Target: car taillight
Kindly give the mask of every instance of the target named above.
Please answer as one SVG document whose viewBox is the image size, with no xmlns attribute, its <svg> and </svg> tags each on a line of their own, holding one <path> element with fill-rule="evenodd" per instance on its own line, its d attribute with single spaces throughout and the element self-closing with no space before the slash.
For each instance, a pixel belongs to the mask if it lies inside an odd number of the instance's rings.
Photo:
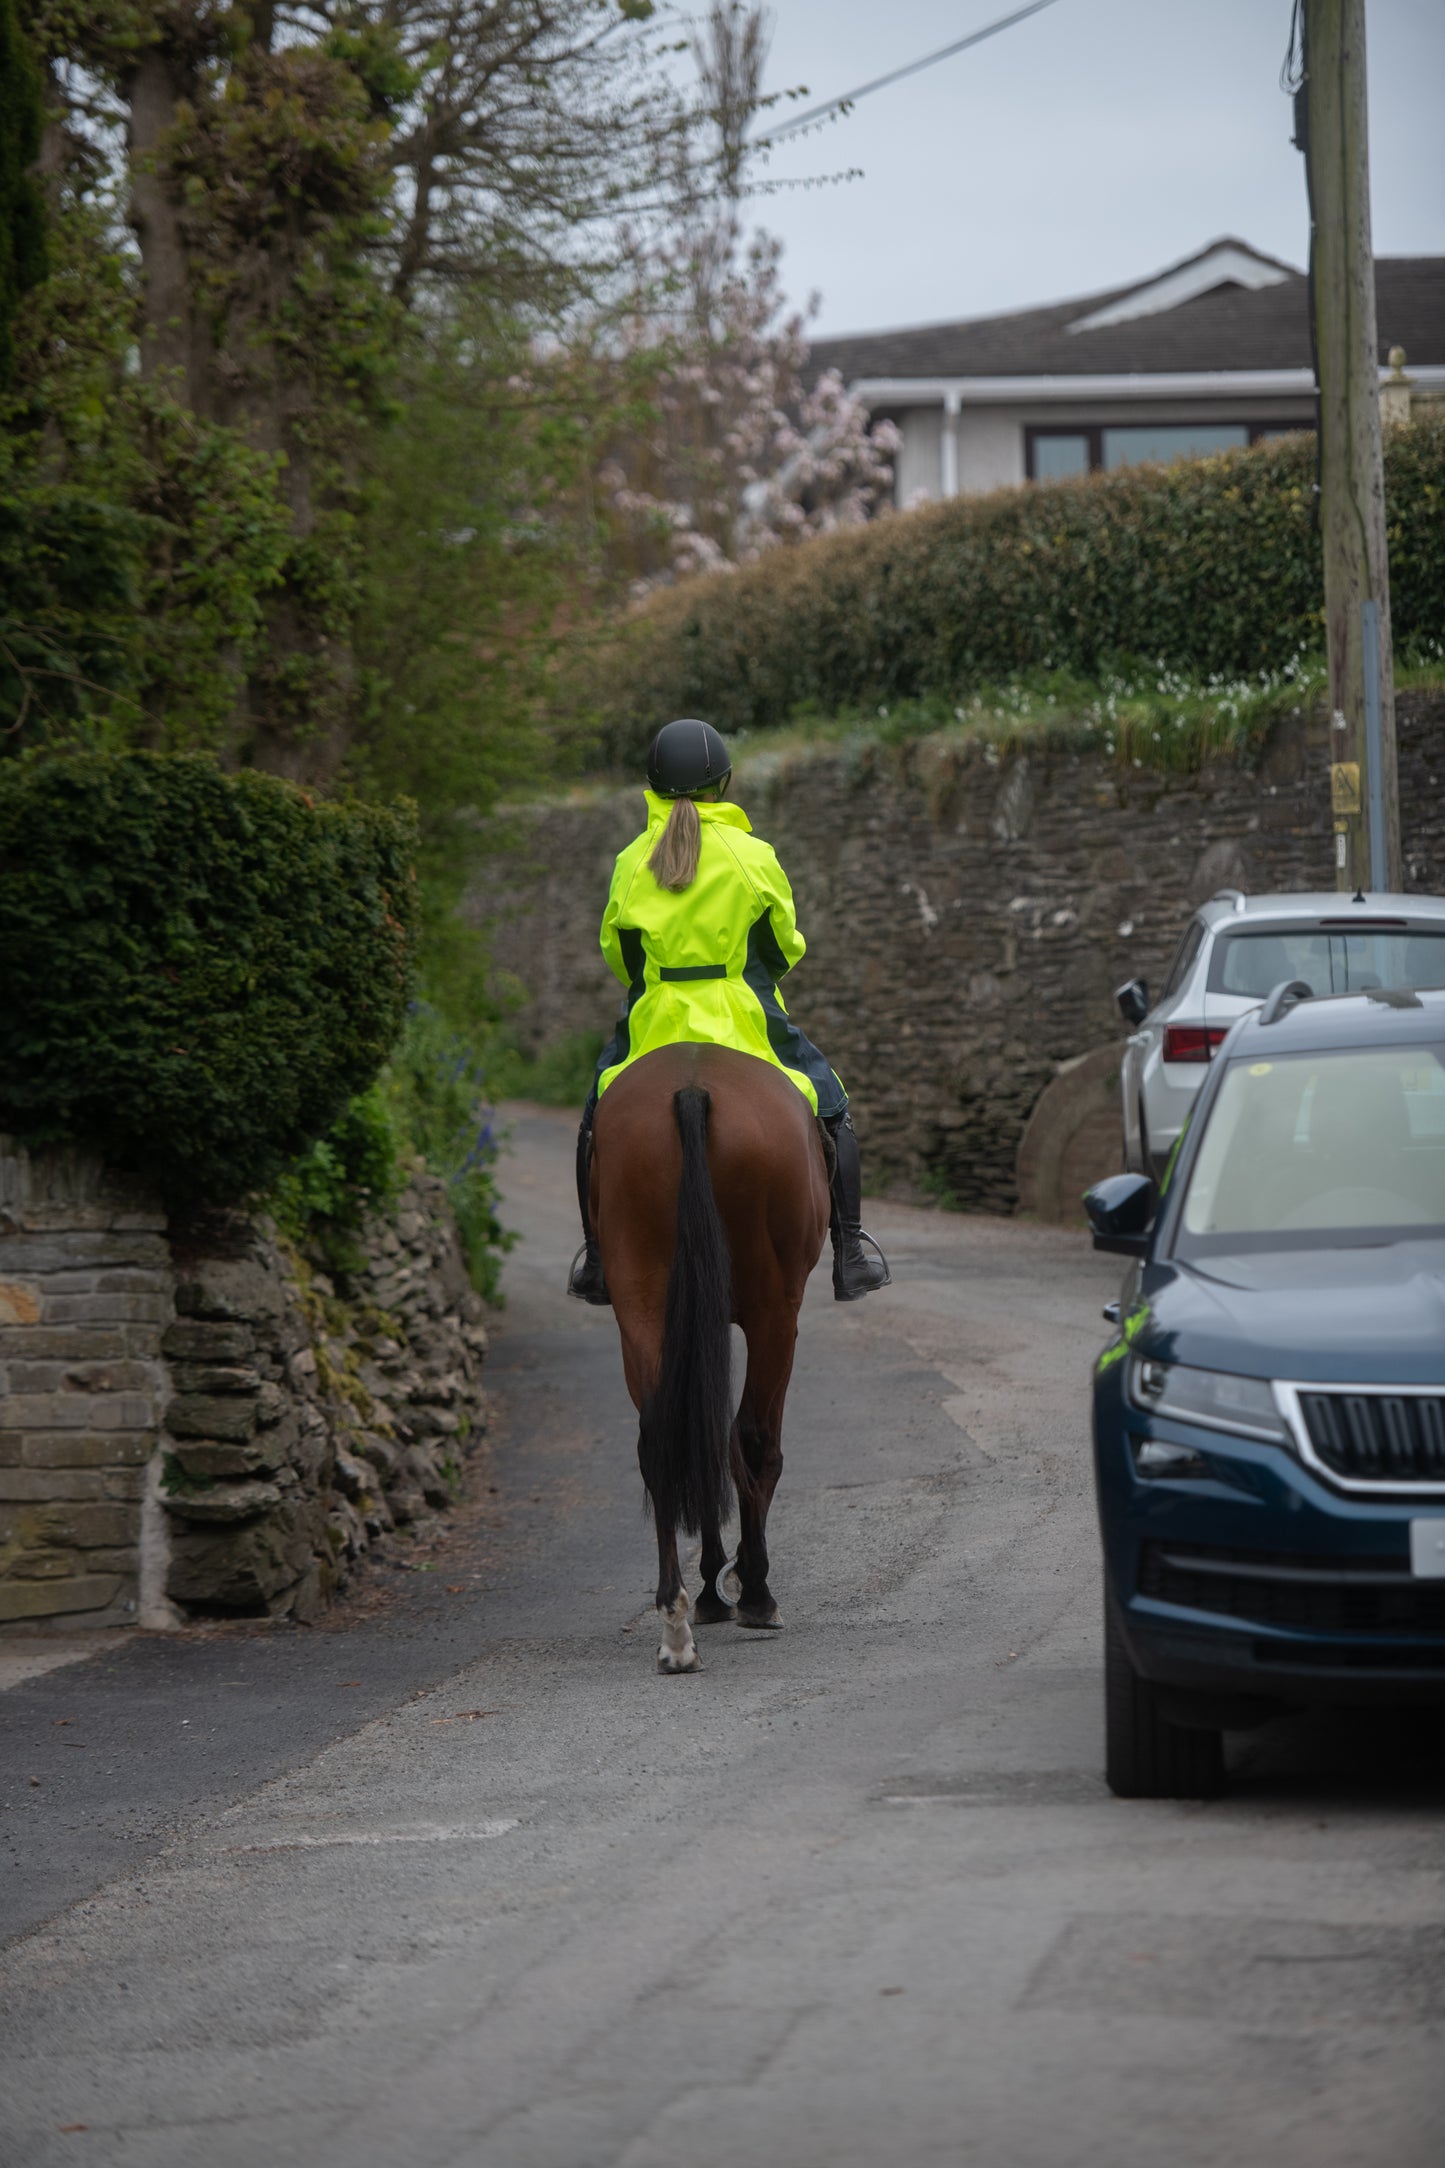
<svg viewBox="0 0 1445 2168">
<path fill-rule="evenodd" d="M 1164 1034 L 1163 1057 L 1166 1062 L 1203 1063 L 1210 1060 L 1214 1052 L 1227 1036 L 1227 1028 L 1181 1027 L 1167 1027 Z"/>
</svg>

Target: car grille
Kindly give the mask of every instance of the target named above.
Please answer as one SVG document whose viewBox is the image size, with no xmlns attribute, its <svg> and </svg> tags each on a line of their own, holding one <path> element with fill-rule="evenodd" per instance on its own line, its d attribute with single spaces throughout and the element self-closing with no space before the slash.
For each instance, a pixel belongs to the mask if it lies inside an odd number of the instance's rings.
<svg viewBox="0 0 1445 2168">
<path fill-rule="evenodd" d="M 1389 1556 L 1335 1557 L 1219 1549 L 1183 1544 L 1146 1543 L 1141 1549 L 1139 1593 L 1181 1607 L 1228 1616 L 1254 1625 L 1340 1635 L 1445 1634 L 1445 1580 L 1420 1580 L 1411 1575 L 1408 1559 Z"/>
<path fill-rule="evenodd" d="M 1311 1447 L 1325 1470 L 1351 1480 L 1399 1484 L 1445 1482 L 1445 1394 L 1404 1394 L 1301 1390 L 1298 1403 Z"/>
</svg>

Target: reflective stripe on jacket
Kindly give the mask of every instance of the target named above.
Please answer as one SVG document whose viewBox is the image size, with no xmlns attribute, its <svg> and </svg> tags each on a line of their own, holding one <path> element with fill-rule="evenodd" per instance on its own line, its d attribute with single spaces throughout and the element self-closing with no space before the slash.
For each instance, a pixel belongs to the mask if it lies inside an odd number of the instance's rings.
<svg viewBox="0 0 1445 2168">
<path fill-rule="evenodd" d="M 701 834 L 698 876 L 684 891 L 660 887 L 647 863 L 674 802 L 647 790 L 648 827 L 617 858 L 601 929 L 601 948 L 609 966 L 628 990 L 626 1005 L 597 1082 L 602 1092 L 631 1061 L 661 1046 L 682 1042 L 718 1044 L 754 1055 L 788 1073 L 815 1112 L 831 1115 L 847 1105 L 847 1093 L 817 1049 L 788 1019 L 776 982 L 804 955 L 806 944 L 797 927 L 791 888 L 770 844 L 753 835 L 746 813 L 731 802 L 697 802 Z"/>
</svg>

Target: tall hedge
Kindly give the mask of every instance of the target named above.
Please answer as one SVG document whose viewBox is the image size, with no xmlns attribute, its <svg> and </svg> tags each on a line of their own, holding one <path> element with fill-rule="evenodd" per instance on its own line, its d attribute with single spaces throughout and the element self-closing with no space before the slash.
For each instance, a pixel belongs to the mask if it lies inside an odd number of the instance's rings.
<svg viewBox="0 0 1445 2168">
<path fill-rule="evenodd" d="M 322 802 L 292 785 L 256 773 L 225 775 L 204 756 L 83 754 L 0 762 L 0 1126 L 37 1142 L 78 1141 L 149 1175 L 176 1199 L 223 1202 L 258 1186 L 323 1130 L 379 1069 L 403 1024 L 410 990 L 416 921 L 411 810 Z"/>
<path fill-rule="evenodd" d="M 1294 653 L 1323 647 L 1322 565 L 1313 505 L 1315 438 L 1299 434 L 1247 450 L 1164 467 L 1149 466 L 934 505 L 763 557 L 741 571 L 686 583 L 656 595 L 584 661 L 570 690 L 598 713 L 608 754 L 629 758 L 665 718 L 698 713 L 724 729 L 778 727 L 804 704 L 826 713 L 930 693 L 959 694 L 980 683 L 1041 667 L 1093 674 L 1116 657 L 1155 659 L 1193 673 L 1237 675 L 1281 667 Z M 1422 420 L 1387 437 L 1386 472 L 1393 623 L 1398 642 L 1438 639 L 1445 631 L 1445 420 Z"/>
</svg>

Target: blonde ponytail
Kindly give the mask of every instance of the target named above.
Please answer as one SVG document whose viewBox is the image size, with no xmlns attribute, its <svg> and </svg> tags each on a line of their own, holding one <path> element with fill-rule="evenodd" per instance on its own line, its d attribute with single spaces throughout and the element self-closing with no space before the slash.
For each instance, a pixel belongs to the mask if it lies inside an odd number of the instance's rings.
<svg viewBox="0 0 1445 2168">
<path fill-rule="evenodd" d="M 648 864 L 660 887 L 679 892 L 691 885 L 698 873 L 701 836 L 701 823 L 696 805 L 690 798 L 680 797 L 674 800 L 667 822 L 648 860 Z"/>
</svg>

